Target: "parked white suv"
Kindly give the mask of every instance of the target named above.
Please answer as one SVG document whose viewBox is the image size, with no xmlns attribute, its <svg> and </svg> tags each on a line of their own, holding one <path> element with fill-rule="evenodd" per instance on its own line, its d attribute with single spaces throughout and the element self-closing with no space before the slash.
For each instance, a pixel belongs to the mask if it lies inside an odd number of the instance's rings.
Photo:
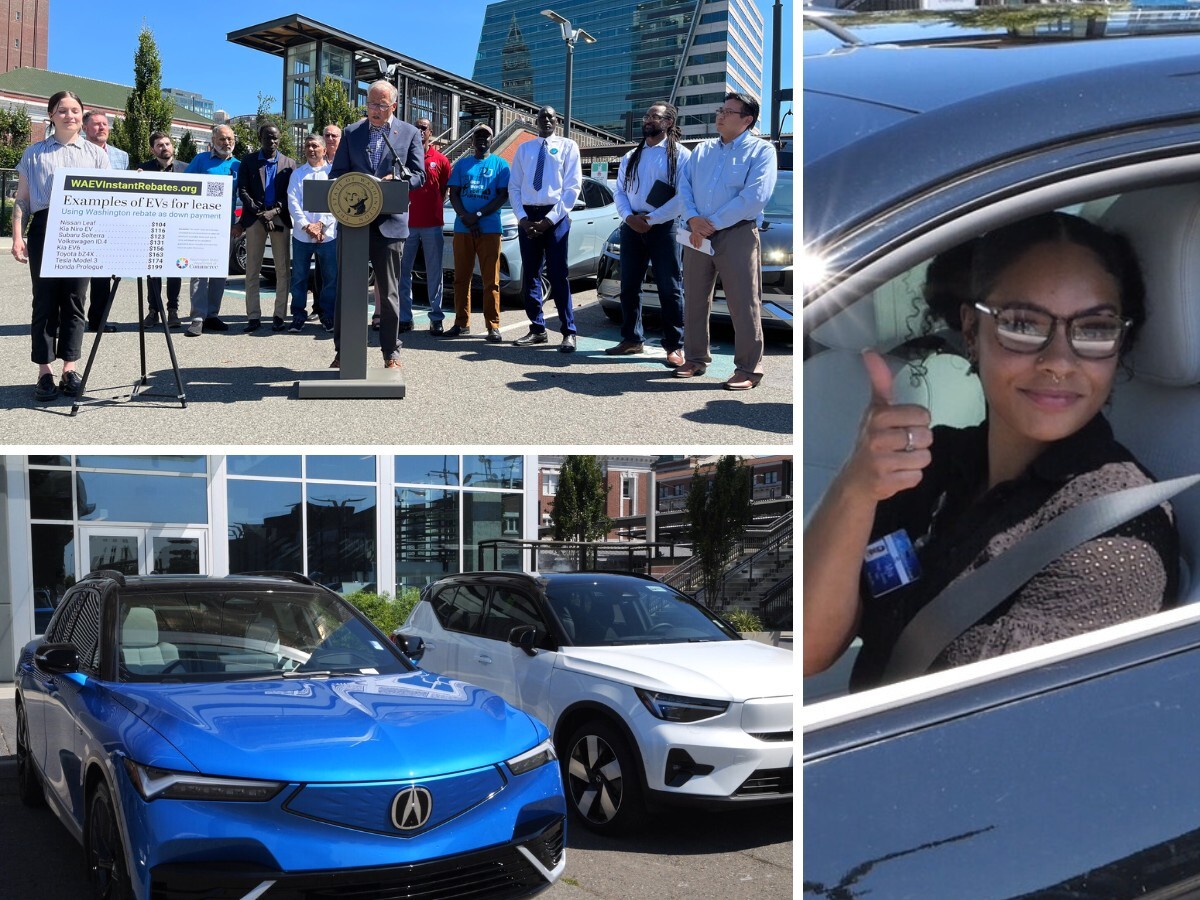
<svg viewBox="0 0 1200 900">
<path fill-rule="evenodd" d="M 606 834 L 636 828 L 650 803 L 711 805 L 789 802 L 792 797 L 794 656 L 790 651 L 742 639 L 725 621 L 669 586 L 646 576 L 592 572 L 537 575 L 508 572 L 455 574 L 428 586 L 394 639 L 427 670 L 484 686 L 549 725 L 560 756 L 569 801 L 585 826 Z"/>
</svg>

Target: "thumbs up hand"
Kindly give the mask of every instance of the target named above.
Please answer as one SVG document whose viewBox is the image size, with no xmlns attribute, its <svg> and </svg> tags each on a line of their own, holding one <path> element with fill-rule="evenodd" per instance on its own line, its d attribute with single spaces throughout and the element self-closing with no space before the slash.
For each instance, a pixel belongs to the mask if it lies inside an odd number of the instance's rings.
<svg viewBox="0 0 1200 900">
<path fill-rule="evenodd" d="M 874 350 L 863 351 L 863 360 L 871 386 L 871 395 L 863 417 L 855 447 L 843 471 L 849 483 L 878 502 L 917 485 L 922 478 L 923 470 L 931 461 L 932 434 L 930 413 L 925 407 L 913 404 L 894 405 L 894 377 L 886 361 Z"/>
</svg>

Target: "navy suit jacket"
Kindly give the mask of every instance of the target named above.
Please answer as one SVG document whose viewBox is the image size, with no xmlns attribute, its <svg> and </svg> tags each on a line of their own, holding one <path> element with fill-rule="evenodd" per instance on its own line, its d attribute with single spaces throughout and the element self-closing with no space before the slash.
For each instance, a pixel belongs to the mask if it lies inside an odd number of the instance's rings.
<svg viewBox="0 0 1200 900">
<path fill-rule="evenodd" d="M 392 148 L 401 155 L 401 161 L 411 174 L 410 189 L 416 189 L 424 184 L 425 177 L 423 149 L 419 131 L 413 126 L 392 116 L 387 139 L 377 167 L 371 167 L 367 149 L 370 131 L 369 119 L 363 119 L 346 127 L 331 166 L 330 179 L 351 172 L 363 172 L 381 178 L 392 173 L 396 156 Z M 389 238 L 404 238 L 408 236 L 408 209 L 402 213 L 383 216 L 376 220 L 382 235 Z"/>
</svg>

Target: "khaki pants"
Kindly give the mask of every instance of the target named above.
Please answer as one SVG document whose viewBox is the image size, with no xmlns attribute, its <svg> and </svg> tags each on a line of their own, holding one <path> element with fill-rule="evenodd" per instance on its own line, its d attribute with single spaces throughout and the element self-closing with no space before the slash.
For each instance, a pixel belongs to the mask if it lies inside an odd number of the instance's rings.
<svg viewBox="0 0 1200 900">
<path fill-rule="evenodd" d="M 684 337 L 686 362 L 706 367 L 711 361 L 709 324 L 716 278 L 720 275 L 734 330 L 734 355 L 735 373 L 743 378 L 760 379 L 763 371 L 764 340 L 761 324 L 761 276 L 759 235 L 753 221 L 746 221 L 715 233 L 710 239 L 715 253 L 711 257 L 688 246 L 683 247 L 684 315 Z"/>
<path fill-rule="evenodd" d="M 288 310 L 288 292 L 286 288 L 280 289 L 280 284 L 287 286 L 290 276 L 290 249 L 291 235 L 290 230 L 272 231 L 268 232 L 261 220 L 257 220 L 245 230 L 247 258 L 246 264 L 245 287 L 247 319 L 261 320 L 260 294 L 261 268 L 267 238 L 271 239 L 276 278 L 276 289 L 273 316 L 285 320 Z"/>
<path fill-rule="evenodd" d="M 499 330 L 500 322 L 499 267 L 501 243 L 501 234 L 482 234 L 477 238 L 468 233 L 456 233 L 453 237 L 455 325 L 465 329 L 470 323 L 470 304 L 471 284 L 475 261 L 478 256 L 483 288 L 482 307 L 486 328 Z"/>
</svg>

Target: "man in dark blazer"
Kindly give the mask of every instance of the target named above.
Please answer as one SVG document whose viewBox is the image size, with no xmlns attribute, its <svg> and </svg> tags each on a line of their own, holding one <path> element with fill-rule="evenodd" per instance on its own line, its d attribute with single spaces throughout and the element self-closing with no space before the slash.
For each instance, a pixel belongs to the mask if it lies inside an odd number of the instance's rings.
<svg viewBox="0 0 1200 900">
<path fill-rule="evenodd" d="M 279 151 L 280 133 L 277 127 L 267 124 L 259 128 L 260 149 L 247 154 L 241 161 L 236 182 L 237 192 L 242 204 L 241 224 L 245 231 L 247 258 L 245 280 L 247 318 L 246 333 L 256 331 L 261 325 L 260 289 L 262 261 L 267 239 L 271 241 L 277 282 L 281 272 L 285 285 L 290 273 L 291 222 L 287 207 L 287 189 L 291 173 L 297 168 L 296 161 Z M 273 331 L 282 331 L 286 328 L 285 316 L 288 310 L 289 296 L 287 290 L 276 290 L 273 314 Z"/>
<path fill-rule="evenodd" d="M 154 155 L 137 167 L 137 171 L 164 172 L 184 172 L 188 166 L 175 158 L 175 150 L 171 136 L 164 131 L 155 131 L 150 136 L 151 149 Z M 159 321 L 159 310 L 164 309 L 162 301 L 162 277 L 147 277 L 147 287 L 150 305 L 150 310 L 144 320 L 145 327 L 155 327 Z M 181 289 L 181 278 L 167 278 L 167 300 L 165 311 L 168 328 L 181 328 L 182 324 L 178 316 L 179 300 Z"/>
<path fill-rule="evenodd" d="M 419 130 L 395 117 L 397 94 L 395 86 L 386 81 L 377 81 L 370 86 L 367 97 L 367 118 L 345 128 L 331 167 L 330 179 L 351 172 L 363 172 L 384 180 L 400 178 L 408 181 L 411 189 L 419 188 L 424 182 L 424 156 Z M 386 368 L 399 368 L 399 298 L 398 283 L 404 240 L 408 235 L 408 210 L 401 214 L 381 215 L 369 226 L 369 253 L 376 280 L 376 311 L 380 318 L 380 345 Z M 340 347 L 340 321 L 343 304 L 338 303 L 335 325 L 335 346 Z M 332 367 L 337 367 L 340 359 L 336 356 Z"/>
</svg>

